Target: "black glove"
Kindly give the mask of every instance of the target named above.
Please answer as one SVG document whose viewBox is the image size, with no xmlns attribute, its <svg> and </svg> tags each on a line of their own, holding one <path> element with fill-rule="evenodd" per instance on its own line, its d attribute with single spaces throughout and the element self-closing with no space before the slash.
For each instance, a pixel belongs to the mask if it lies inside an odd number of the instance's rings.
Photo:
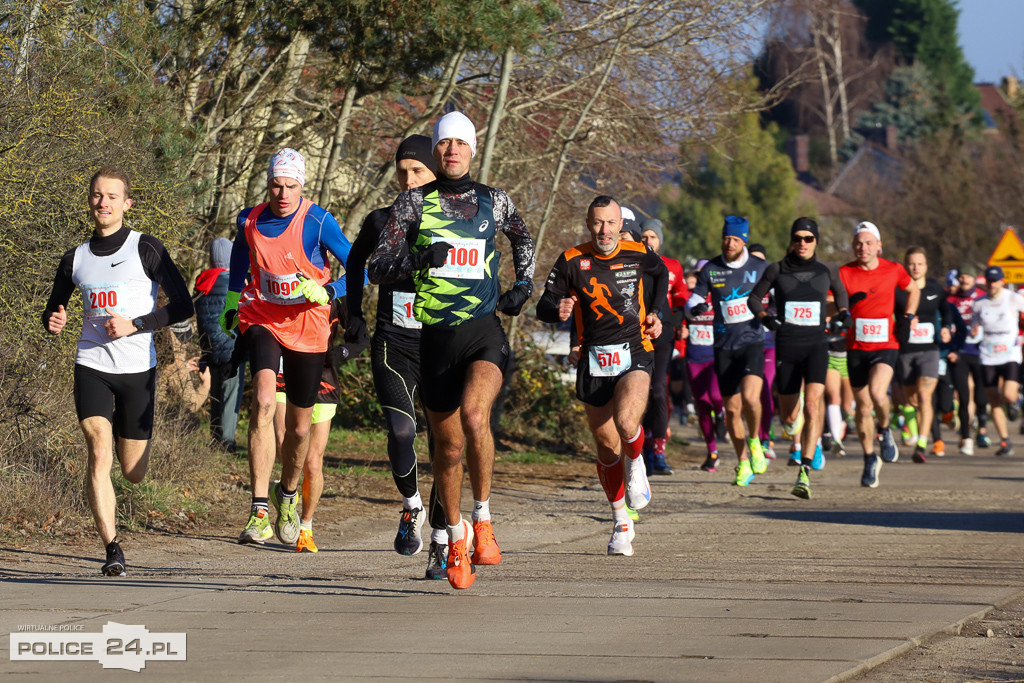
<svg viewBox="0 0 1024 683">
<path fill-rule="evenodd" d="M 774 332 L 780 329 L 783 323 L 777 316 L 766 315 L 761 321 L 762 325 L 768 330 Z"/>
<path fill-rule="evenodd" d="M 834 334 L 839 334 L 844 331 L 849 329 L 852 325 L 852 320 L 848 311 L 844 309 L 831 319 L 830 324 L 831 332 Z"/>
<path fill-rule="evenodd" d="M 414 270 L 419 270 L 430 267 L 440 267 L 445 263 L 448 251 L 453 248 L 451 244 L 444 242 L 437 242 L 417 252 L 410 254 L 410 259 L 412 263 Z"/>
<path fill-rule="evenodd" d="M 368 345 L 370 341 L 369 335 L 365 319 L 361 317 L 354 317 L 349 320 L 345 330 L 344 339 L 346 342 L 363 345 Z"/>
<path fill-rule="evenodd" d="M 711 310 L 711 304 L 705 301 L 695 306 L 690 309 L 690 314 L 692 318 L 696 318 L 701 316 L 705 314 Z"/>
<path fill-rule="evenodd" d="M 866 292 L 861 291 L 849 295 L 849 306 L 852 307 L 858 303 L 864 300 L 867 296 Z"/>
<path fill-rule="evenodd" d="M 532 293 L 532 288 L 528 283 L 522 282 L 517 282 L 512 288 L 501 294 L 497 303 L 497 309 L 504 314 L 511 316 L 515 316 L 519 315 L 523 307 L 530 297 Z"/>
</svg>

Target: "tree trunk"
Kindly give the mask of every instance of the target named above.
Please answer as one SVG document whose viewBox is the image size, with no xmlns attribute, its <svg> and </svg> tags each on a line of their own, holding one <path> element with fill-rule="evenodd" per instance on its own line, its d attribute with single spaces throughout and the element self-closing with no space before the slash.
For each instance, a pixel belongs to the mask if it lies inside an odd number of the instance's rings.
<svg viewBox="0 0 1024 683">
<path fill-rule="evenodd" d="M 344 141 L 352 114 L 356 93 L 356 85 L 350 85 L 346 92 L 336 124 L 330 155 L 322 174 L 320 191 L 317 203 L 323 208 L 329 210 L 331 198 L 331 182 L 336 170 L 341 154 Z"/>
<path fill-rule="evenodd" d="M 17 58 L 15 64 L 13 79 L 15 83 L 19 83 L 27 67 L 29 51 L 35 33 L 38 16 L 41 10 L 42 0 L 35 0 L 26 23 L 25 30 L 19 42 Z"/>
<path fill-rule="evenodd" d="M 482 157 L 478 180 L 482 184 L 488 184 L 491 164 L 498 130 L 504 111 L 514 59 L 514 48 L 508 47 L 503 55 L 500 82 L 492 108 L 490 120 L 488 125 L 486 141 Z"/>
</svg>

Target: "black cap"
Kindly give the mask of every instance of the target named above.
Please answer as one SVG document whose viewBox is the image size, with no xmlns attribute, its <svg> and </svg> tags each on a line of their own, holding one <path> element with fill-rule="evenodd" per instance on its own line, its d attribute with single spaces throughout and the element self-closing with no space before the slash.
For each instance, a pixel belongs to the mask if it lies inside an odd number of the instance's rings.
<svg viewBox="0 0 1024 683">
<path fill-rule="evenodd" d="M 403 140 L 396 151 L 395 158 L 396 163 L 403 159 L 414 159 L 420 162 L 436 175 L 437 171 L 437 164 L 432 151 L 431 138 L 421 135 L 412 135 Z"/>
<path fill-rule="evenodd" d="M 791 229 L 791 238 L 798 232 L 810 232 L 816 240 L 820 239 L 818 224 L 813 219 L 806 217 L 800 217 L 793 222 Z"/>
</svg>

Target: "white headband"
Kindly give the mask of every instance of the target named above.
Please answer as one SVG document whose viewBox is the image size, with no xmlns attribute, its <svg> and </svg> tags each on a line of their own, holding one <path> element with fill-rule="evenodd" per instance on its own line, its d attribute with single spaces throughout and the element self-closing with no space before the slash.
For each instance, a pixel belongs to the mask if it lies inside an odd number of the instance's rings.
<svg viewBox="0 0 1024 683">
<path fill-rule="evenodd" d="M 276 177 L 285 177 L 292 178 L 298 181 L 301 186 L 304 186 L 305 180 L 305 161 L 303 156 L 295 150 L 290 148 L 284 148 L 272 156 L 268 171 L 268 181 Z"/>
</svg>

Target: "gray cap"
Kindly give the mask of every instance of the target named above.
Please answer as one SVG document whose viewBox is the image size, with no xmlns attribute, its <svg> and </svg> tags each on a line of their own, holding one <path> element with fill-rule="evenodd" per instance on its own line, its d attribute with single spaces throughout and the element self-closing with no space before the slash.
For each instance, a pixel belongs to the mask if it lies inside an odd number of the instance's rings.
<svg viewBox="0 0 1024 683">
<path fill-rule="evenodd" d="M 641 236 L 645 231 L 653 231 L 656 235 L 660 243 L 664 243 L 663 232 L 663 223 L 659 219 L 651 218 L 643 221 L 640 225 Z"/>
<path fill-rule="evenodd" d="M 232 243 L 229 239 L 222 237 L 218 237 L 210 244 L 210 256 L 213 267 L 226 269 L 230 267 L 230 259 L 232 247 Z"/>
</svg>

